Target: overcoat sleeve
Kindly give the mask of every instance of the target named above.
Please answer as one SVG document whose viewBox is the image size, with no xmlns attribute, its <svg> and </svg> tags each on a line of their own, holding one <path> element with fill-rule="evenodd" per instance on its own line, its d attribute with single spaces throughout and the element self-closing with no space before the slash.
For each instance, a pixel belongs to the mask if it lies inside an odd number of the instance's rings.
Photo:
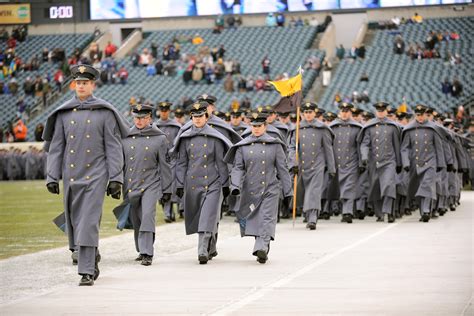
<svg viewBox="0 0 474 316">
<path fill-rule="evenodd" d="M 409 159 L 411 147 L 410 136 L 409 132 L 407 132 L 403 134 L 403 135 L 401 147 L 401 153 L 402 165 L 405 169 L 405 167 L 410 167 L 410 157 Z"/>
<path fill-rule="evenodd" d="M 288 169 L 290 169 L 296 166 L 297 166 L 296 157 L 296 132 L 291 132 L 289 138 L 288 145 Z"/>
<path fill-rule="evenodd" d="M 362 140 L 360 145 L 361 161 L 368 160 L 368 158 L 371 142 L 370 133 L 369 129 L 364 129 L 361 131 L 362 135 Z"/>
<path fill-rule="evenodd" d="M 287 161 L 286 155 L 281 145 L 276 145 L 276 165 L 277 177 L 280 181 L 282 186 L 283 195 L 286 197 L 293 196 L 292 189 L 292 183 L 290 175 L 287 166 Z"/>
<path fill-rule="evenodd" d="M 187 170 L 188 160 L 186 148 L 186 143 L 188 143 L 184 140 L 181 140 L 179 144 L 177 161 L 176 163 L 175 172 L 176 188 L 184 188 L 185 177 Z"/>
<path fill-rule="evenodd" d="M 114 181 L 121 183 L 123 183 L 123 168 L 124 164 L 123 153 L 123 149 L 121 140 L 121 136 L 118 124 L 114 115 L 111 111 L 108 111 L 106 120 L 107 124 L 104 124 L 104 145 L 106 157 L 109 178 L 109 182 Z"/>
<path fill-rule="evenodd" d="M 230 190 L 239 189 L 237 190 L 241 191 L 241 185 L 245 172 L 245 164 L 243 159 L 242 148 L 243 147 L 238 147 L 236 150 L 235 156 L 231 173 L 231 179 Z"/>
<path fill-rule="evenodd" d="M 171 163 L 170 165 L 170 160 L 168 152 L 169 143 L 165 135 L 159 137 L 160 141 L 158 152 L 158 159 L 161 176 L 161 185 L 163 193 L 172 193 L 172 180 L 173 182 Z"/>
<path fill-rule="evenodd" d="M 395 126 L 393 126 L 394 131 L 392 135 L 393 135 L 393 140 L 394 148 L 396 159 L 396 166 L 400 166 L 402 165 L 402 161 L 400 152 L 400 133 L 399 129 Z"/>
<path fill-rule="evenodd" d="M 226 151 L 222 142 L 220 141 L 216 141 L 214 154 L 215 156 L 215 160 L 217 169 L 222 187 L 228 187 L 229 185 L 229 171 L 227 165 L 224 161 L 224 156 L 226 152 Z"/>
<path fill-rule="evenodd" d="M 58 114 L 55 124 L 53 136 L 50 142 L 49 151 L 47 155 L 47 183 L 51 183 L 54 182 L 58 183 L 62 176 L 62 172 L 63 160 L 65 149 L 66 143 L 64 129 L 62 119 Z"/>
<path fill-rule="evenodd" d="M 440 137 L 437 132 L 434 132 L 434 141 L 435 151 L 437 163 L 437 167 L 446 168 L 446 162 L 443 148 L 443 144 Z"/>
<path fill-rule="evenodd" d="M 335 162 L 333 147 L 332 135 L 331 134 L 327 129 L 323 134 L 322 139 L 323 148 L 325 153 L 326 163 L 327 169 L 329 173 L 336 173 Z"/>
</svg>

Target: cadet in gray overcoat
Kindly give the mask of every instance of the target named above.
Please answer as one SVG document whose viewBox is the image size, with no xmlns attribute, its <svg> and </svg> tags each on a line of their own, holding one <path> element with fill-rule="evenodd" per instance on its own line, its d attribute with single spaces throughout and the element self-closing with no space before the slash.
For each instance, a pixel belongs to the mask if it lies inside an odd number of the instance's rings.
<svg viewBox="0 0 474 316">
<path fill-rule="evenodd" d="M 190 111 L 193 125 L 177 137 L 175 144 L 171 152 L 176 156 L 176 196 L 183 198 L 186 234 L 199 233 L 198 254 L 198 259 L 201 264 L 205 264 L 218 254 L 216 246 L 217 240 L 218 224 L 220 216 L 222 199 L 229 195 L 229 173 L 226 163 L 222 160 L 225 154 L 232 144 L 226 137 L 213 128 L 206 124 L 208 103 L 204 101 L 193 103 Z"/>
<path fill-rule="evenodd" d="M 280 192 L 283 192 L 284 200 L 283 204 L 288 205 L 292 195 L 291 182 L 287 167 L 286 145 L 277 138 L 272 137 L 265 133 L 267 115 L 258 111 L 251 114 L 252 134 L 232 147 L 225 157 L 225 162 L 233 164 L 231 176 L 231 189 L 232 195 L 241 197 L 239 208 L 236 212 L 241 228 L 242 236 L 255 236 L 255 243 L 252 254 L 257 257 L 257 262 L 264 264 L 267 260 L 270 247 L 270 241 L 275 239 L 275 230 L 278 214 L 278 208 Z"/>
<path fill-rule="evenodd" d="M 119 200 L 123 181 L 123 155 L 121 139 L 127 135 L 129 128 L 128 123 L 113 105 L 92 95 L 99 72 L 90 65 L 78 65 L 70 68 L 75 81 L 76 96 L 53 111 L 48 118 L 43 135 L 45 141 L 45 149 L 48 153 L 47 164 L 47 189 L 54 194 L 59 194 L 59 181 L 63 178 L 64 200 L 64 206 L 66 222 L 66 229 L 69 239 L 69 249 L 78 251 L 78 271 L 82 278 L 79 285 L 93 285 L 99 274 L 98 263 L 100 257 L 98 253 L 99 229 L 105 192 L 115 198 Z"/>
<path fill-rule="evenodd" d="M 299 135 L 299 160 L 296 164 L 296 131 L 290 136 L 289 153 L 289 169 L 295 174 L 299 174 L 299 184 L 298 188 L 303 199 L 303 210 L 306 214 L 307 222 L 307 227 L 311 230 L 316 229 L 317 220 L 322 206 L 324 178 L 326 169 L 330 178 L 334 178 L 336 174 L 333 146 L 333 141 L 334 135 L 329 127 L 315 119 L 317 105 L 307 101 L 302 107 L 304 119 L 300 122 Z"/>
<path fill-rule="evenodd" d="M 147 266 L 151 265 L 154 252 L 156 205 L 158 200 L 165 205 L 171 198 L 172 173 L 168 151 L 169 146 L 166 134 L 152 123 L 153 106 L 137 104 L 132 110 L 134 125 L 131 129 L 128 137 L 122 140 L 125 161 L 124 174 L 125 181 L 123 186 L 124 196 L 124 203 L 130 203 L 130 218 L 133 225 L 136 249 L 139 255 L 136 261 L 141 261 L 141 264 Z"/>
<path fill-rule="evenodd" d="M 351 118 L 351 114 L 354 107 L 351 103 L 342 102 L 339 106 L 340 111 L 339 118 L 335 119 L 329 126 L 335 135 L 333 149 L 334 147 L 335 160 L 337 168 L 337 173 L 336 178 L 338 182 L 339 190 L 339 198 L 342 203 L 342 213 L 343 215 L 342 222 L 352 223 L 354 206 L 355 200 L 358 198 L 357 193 L 357 180 L 359 172 L 359 148 L 357 140 L 362 126 Z M 361 215 L 357 213 L 357 218 Z"/>
<path fill-rule="evenodd" d="M 369 189 L 368 200 L 373 202 L 378 217 L 377 221 L 384 221 L 384 215 L 388 214 L 388 222 L 391 223 L 395 221 L 393 210 L 396 196 L 396 172 L 401 173 L 400 140 L 400 131 L 397 125 L 392 121 L 387 118 L 387 108 L 389 104 L 385 102 L 379 102 L 373 105 L 376 109 L 376 118 L 370 120 L 360 133 L 360 138 L 361 144 L 360 149 L 362 166 L 369 168 L 370 187 Z"/>
<path fill-rule="evenodd" d="M 429 222 L 432 204 L 436 199 L 436 173 L 447 167 L 442 149 L 441 135 L 439 135 L 433 123 L 427 120 L 425 114 L 426 106 L 419 104 L 415 108 L 416 119 L 403 128 L 402 139 L 401 152 L 403 167 L 406 172 L 410 172 L 410 181 L 408 189 L 409 197 L 418 199 L 417 203 L 420 207 L 421 219 L 424 222 Z"/>
</svg>

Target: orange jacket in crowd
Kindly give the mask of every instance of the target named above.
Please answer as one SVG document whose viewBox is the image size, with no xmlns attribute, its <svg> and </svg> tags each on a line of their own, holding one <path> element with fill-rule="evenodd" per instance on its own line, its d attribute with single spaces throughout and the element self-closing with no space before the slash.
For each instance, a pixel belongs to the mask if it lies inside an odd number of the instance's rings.
<svg viewBox="0 0 474 316">
<path fill-rule="evenodd" d="M 28 131 L 27 127 L 23 122 L 22 120 L 19 120 L 15 125 L 13 129 L 13 133 L 14 135 L 15 141 L 25 141 L 27 136 L 27 131 Z"/>
</svg>

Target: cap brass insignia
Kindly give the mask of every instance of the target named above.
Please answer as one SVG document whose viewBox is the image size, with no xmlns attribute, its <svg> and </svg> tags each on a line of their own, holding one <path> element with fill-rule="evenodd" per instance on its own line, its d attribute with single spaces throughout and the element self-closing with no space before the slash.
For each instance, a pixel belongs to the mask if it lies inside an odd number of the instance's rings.
<svg viewBox="0 0 474 316">
<path fill-rule="evenodd" d="M 419 104 L 417 107 L 417 110 L 421 110 L 422 108 L 421 104 L 420 106 Z"/>
<path fill-rule="evenodd" d="M 199 103 L 195 103 L 194 105 L 193 103 L 193 107 L 196 111 L 197 110 L 200 108 L 200 104 Z"/>
<path fill-rule="evenodd" d="M 258 115 L 258 113 L 252 113 L 252 117 L 255 119 L 257 119 Z"/>
<path fill-rule="evenodd" d="M 208 96 L 207 94 L 203 94 L 202 97 L 203 100 L 205 100 L 209 97 Z"/>
<path fill-rule="evenodd" d="M 82 66 L 78 67 L 78 69 L 81 74 L 85 72 L 86 71 L 86 67 L 85 66 Z"/>
<path fill-rule="evenodd" d="M 139 103 L 136 107 L 138 111 L 141 111 L 142 107 L 141 103 L 140 105 Z"/>
<path fill-rule="evenodd" d="M 257 107 L 257 111 L 260 112 L 264 111 L 263 110 L 263 108 L 264 107 L 261 106 Z"/>
</svg>

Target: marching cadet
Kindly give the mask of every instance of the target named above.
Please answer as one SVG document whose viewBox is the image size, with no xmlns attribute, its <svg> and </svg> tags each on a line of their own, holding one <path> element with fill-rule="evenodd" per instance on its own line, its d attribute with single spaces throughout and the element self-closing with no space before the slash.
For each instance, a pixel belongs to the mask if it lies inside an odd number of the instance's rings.
<svg viewBox="0 0 474 316">
<path fill-rule="evenodd" d="M 471 190 L 474 190 L 474 120 L 471 120 L 469 126 L 468 132 L 465 135 L 465 136 L 469 142 L 469 145 L 467 149 L 468 153 L 469 163 L 470 161 L 469 167 L 470 165 L 469 177 L 471 186 Z"/>
<path fill-rule="evenodd" d="M 69 247 L 71 251 L 78 250 L 78 272 L 82 277 L 79 285 L 93 285 L 99 274 L 98 263 L 100 259 L 98 248 L 100 219 L 102 215 L 102 209 L 105 192 L 113 198 L 120 199 L 121 189 L 123 181 L 123 151 L 120 139 L 127 136 L 129 127 L 126 121 L 113 105 L 101 99 L 94 97 L 92 93 L 95 87 L 95 81 L 100 73 L 90 65 L 78 65 L 71 68 L 76 94 L 73 98 L 57 108 L 49 115 L 44 131 L 45 149 L 48 153 L 47 164 L 47 188 L 50 193 L 59 194 L 59 180 L 63 179 L 65 217 L 66 221 L 66 229 L 69 239 Z"/>
<path fill-rule="evenodd" d="M 295 175 L 299 174 L 301 189 L 297 196 L 302 196 L 303 202 L 303 207 L 307 220 L 307 227 L 311 230 L 315 230 L 319 213 L 322 209 L 322 194 L 326 169 L 330 178 L 334 178 L 336 174 L 335 163 L 333 149 L 333 134 L 329 127 L 315 119 L 317 106 L 315 103 L 307 102 L 302 105 L 303 115 L 303 119 L 300 123 L 299 134 L 299 160 L 297 165 L 295 158 L 296 154 L 296 133 L 292 133 L 290 137 L 289 152 L 289 168 Z"/>
<path fill-rule="evenodd" d="M 243 131 L 247 129 L 247 125 L 242 122 L 242 111 L 238 109 L 233 109 L 230 113 L 231 118 L 230 125 L 232 129 L 234 129 L 240 136 L 243 132 Z"/>
<path fill-rule="evenodd" d="M 183 200 L 184 206 L 186 235 L 198 233 L 199 237 L 198 250 L 198 259 L 200 264 L 205 264 L 217 255 L 216 242 L 217 244 L 218 223 L 220 216 L 222 199 L 229 195 L 229 173 L 226 163 L 222 160 L 225 154 L 232 144 L 226 137 L 213 128 L 206 124 L 208 117 L 207 109 L 210 105 L 204 101 L 193 103 L 190 110 L 193 125 L 177 137 L 172 153 L 176 154 L 176 195 Z"/>
<path fill-rule="evenodd" d="M 36 148 L 33 146 L 29 146 L 28 150 L 25 154 L 25 179 L 28 180 L 35 180 L 38 172 L 37 171 L 40 165 L 38 159 L 38 154 Z"/>
<path fill-rule="evenodd" d="M 324 123 L 325 119 L 324 121 L 324 115 L 326 111 L 325 110 L 320 108 L 316 106 L 315 112 L 316 114 L 315 118 L 320 122 Z"/>
<path fill-rule="evenodd" d="M 132 110 L 134 125 L 131 129 L 128 137 L 122 140 L 125 161 L 124 174 L 125 181 L 124 186 L 124 203 L 130 204 L 130 217 L 134 230 L 134 236 L 136 249 L 139 255 L 136 261 L 141 261 L 142 265 L 148 266 L 152 264 L 154 252 L 156 205 L 158 199 L 162 205 L 167 205 L 171 198 L 172 171 L 169 160 L 167 135 L 152 123 L 153 106 L 137 104 Z"/>
<path fill-rule="evenodd" d="M 181 126 L 183 126 L 186 122 L 186 114 L 185 110 L 181 107 L 177 107 L 174 111 L 174 120 Z"/>
<path fill-rule="evenodd" d="M 332 112 L 327 112 L 323 115 L 324 121 L 327 125 L 328 125 L 337 118 L 337 114 L 336 114 Z"/>
<path fill-rule="evenodd" d="M 290 112 L 277 112 L 278 116 L 278 120 L 283 124 L 285 124 L 288 128 L 288 137 L 291 131 L 295 128 L 295 124 L 291 121 Z"/>
<path fill-rule="evenodd" d="M 280 192 L 283 191 L 284 199 L 284 204 L 288 205 L 292 195 L 291 180 L 287 169 L 286 146 L 282 141 L 265 133 L 267 122 L 267 115 L 261 112 L 255 111 L 250 117 L 252 129 L 252 134 L 233 146 L 224 158 L 227 163 L 233 163 L 231 178 L 231 191 L 234 196 L 241 195 L 241 203 L 236 213 L 240 223 L 242 236 L 255 236 L 255 242 L 252 254 L 257 257 L 257 261 L 262 264 L 267 263 L 270 246 L 270 241 L 275 239 L 275 230 L 277 219 Z"/>
<path fill-rule="evenodd" d="M 427 120 L 425 114 L 426 106 L 419 104 L 415 108 L 415 120 L 410 123 L 403 129 L 401 151 L 402 161 L 404 170 L 410 173 L 409 193 L 411 198 L 416 198 L 420 209 L 421 217 L 420 221 L 429 222 L 433 201 L 436 200 L 436 173 L 446 166 L 442 146 L 441 135 L 439 135 L 433 123 Z"/>
<path fill-rule="evenodd" d="M 361 121 L 362 125 L 366 125 L 369 121 L 375 117 L 374 114 L 368 111 L 363 111 L 361 115 L 362 119 Z"/>
<path fill-rule="evenodd" d="M 156 125 L 166 136 L 169 146 L 169 150 L 171 149 L 175 139 L 181 127 L 179 123 L 174 120 L 170 119 L 169 114 L 172 103 L 168 102 L 158 102 L 158 108 L 159 118 L 156 123 Z M 175 221 L 175 215 L 173 209 L 173 203 L 179 203 L 178 199 L 173 195 L 172 199 L 163 204 L 163 209 L 165 216 L 165 222 L 170 223 Z M 172 167 L 174 169 L 174 161 L 171 161 Z"/>
<path fill-rule="evenodd" d="M 397 176 L 397 196 L 395 208 L 397 211 L 400 218 L 404 215 L 411 215 L 411 211 L 410 206 L 408 195 L 408 186 L 410 178 L 410 174 L 407 172 L 400 172 Z M 410 115 L 405 112 L 396 112 L 396 116 L 398 125 L 401 130 L 409 123 L 408 119 Z"/>
<path fill-rule="evenodd" d="M 357 122 L 357 123 L 362 124 L 362 114 L 363 110 L 359 108 L 354 106 L 351 111 L 352 113 L 352 119 Z"/>
<path fill-rule="evenodd" d="M 264 112 L 268 115 L 267 119 L 267 123 L 272 125 L 277 128 L 280 132 L 284 140 L 284 143 L 287 144 L 287 141 L 289 133 L 289 129 L 287 125 L 282 123 L 278 120 L 277 119 L 277 115 L 273 107 L 269 105 L 268 105 L 264 107 Z"/>
<path fill-rule="evenodd" d="M 266 133 L 270 136 L 276 138 L 280 140 L 284 143 L 286 144 L 286 140 L 284 136 L 278 128 L 271 124 L 267 124 L 266 127 Z M 252 114 L 256 112 L 261 113 L 267 117 L 268 117 L 268 113 L 263 106 L 258 106 L 254 111 L 247 114 L 250 120 L 252 119 Z M 246 138 L 252 134 L 252 131 L 251 124 L 246 130 L 242 132 L 241 136 L 243 137 L 241 138 Z"/>
<path fill-rule="evenodd" d="M 356 199 L 357 181 L 359 170 L 359 147 L 357 142 L 357 138 L 363 126 L 351 118 L 351 114 L 354 107 L 351 103 L 342 102 L 339 106 L 340 111 L 339 118 L 333 121 L 329 126 L 335 135 L 334 144 L 335 161 L 337 165 L 337 173 L 336 180 L 338 181 L 339 193 L 339 198 L 342 203 L 342 222 L 352 223 L 354 204 Z M 363 213 L 358 213 L 356 217 L 362 217 Z"/>
<path fill-rule="evenodd" d="M 373 105 L 376 109 L 376 118 L 369 121 L 362 130 L 360 136 L 361 145 L 360 147 L 362 167 L 369 168 L 370 187 L 369 188 L 368 201 L 374 203 L 374 207 L 377 213 L 378 221 L 384 221 L 384 215 L 387 214 L 389 223 L 393 223 L 395 219 L 393 212 L 393 208 L 396 195 L 396 172 L 401 173 L 400 140 L 400 132 L 398 126 L 393 122 L 387 118 L 387 111 L 388 103 L 384 102 L 379 102 Z"/>
<path fill-rule="evenodd" d="M 432 210 L 431 217 L 436 218 L 438 214 L 442 216 L 447 212 L 448 206 L 449 183 L 445 180 L 450 176 L 447 174 L 452 172 L 454 163 L 451 147 L 449 144 L 452 140 L 450 132 L 442 125 L 435 121 L 435 117 L 439 114 L 431 107 L 426 107 L 425 112 L 425 118 L 432 123 L 436 131 L 440 135 L 443 146 L 440 149 L 444 156 L 446 167 L 436 173 L 436 200 L 432 204 Z"/>
</svg>

